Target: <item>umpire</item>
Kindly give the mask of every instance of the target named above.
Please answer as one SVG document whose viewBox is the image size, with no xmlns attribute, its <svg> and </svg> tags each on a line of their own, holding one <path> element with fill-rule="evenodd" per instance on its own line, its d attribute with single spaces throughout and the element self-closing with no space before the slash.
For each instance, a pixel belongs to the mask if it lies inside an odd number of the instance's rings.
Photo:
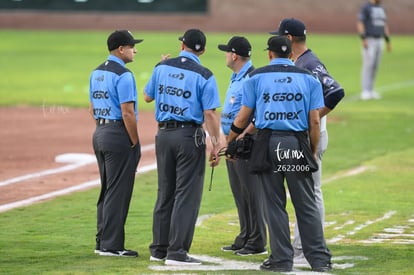
<svg viewBox="0 0 414 275">
<path fill-rule="evenodd" d="M 127 217 L 134 184 L 136 169 L 141 156 L 141 152 L 137 127 L 137 93 L 135 80 L 132 72 L 126 68 L 125 64 L 133 61 L 136 53 L 135 44 L 142 42 L 143 40 L 133 38 L 132 34 L 126 30 L 120 30 L 110 34 L 107 40 L 107 44 L 110 54 L 107 60 L 93 71 L 90 77 L 90 112 L 96 122 L 96 129 L 93 135 L 93 146 L 98 164 L 101 182 L 101 190 L 97 205 L 97 228 L 95 253 L 104 256 L 138 257 L 138 253 L 132 250 L 128 250 L 124 248 L 125 236 L 124 228 Z"/>
<path fill-rule="evenodd" d="M 161 261 L 165 259 L 165 265 L 198 265 L 202 262 L 188 255 L 192 242 L 197 218 L 200 206 L 203 188 L 206 158 L 205 132 L 202 127 L 204 123 L 213 145 L 209 158 L 212 166 L 216 166 L 220 160 L 217 155 L 219 148 L 219 119 L 216 113 L 216 108 L 220 107 L 219 95 L 215 78 L 211 71 L 201 65 L 199 57 L 205 52 L 206 37 L 202 31 L 197 29 L 188 29 L 180 39 L 181 43 L 181 51 L 178 57 L 167 59 L 157 64 L 150 79 L 145 88 L 144 98 L 147 103 L 155 100 L 155 117 L 159 124 L 159 129 L 155 140 L 158 176 L 158 193 L 153 215 L 153 241 L 150 247 L 150 261 Z"/>
<path fill-rule="evenodd" d="M 271 252 L 270 257 L 261 264 L 260 270 L 279 272 L 291 272 L 293 265 L 293 249 L 291 244 L 289 222 L 286 210 L 286 191 L 283 183 L 286 180 L 292 202 L 296 213 L 305 256 L 311 265 L 313 271 L 324 272 L 331 270 L 331 255 L 326 246 L 319 214 L 314 195 L 314 184 L 310 168 L 311 159 L 315 158 L 319 139 L 320 121 L 318 109 L 324 106 L 322 90 L 320 82 L 308 71 L 294 66 L 293 62 L 289 60 L 291 53 L 291 42 L 284 36 L 278 36 L 269 38 L 267 47 L 270 64 L 257 69 L 250 74 L 243 87 L 242 107 L 231 127 L 231 131 L 228 138 L 229 142 L 233 140 L 243 131 L 253 110 L 256 109 L 256 116 L 255 125 L 259 132 L 252 154 L 250 162 L 257 163 L 260 158 L 266 160 L 270 167 L 263 166 L 260 172 L 257 168 L 264 191 L 265 216 L 268 224 Z M 306 136 L 309 132 L 310 144 Z"/>
<path fill-rule="evenodd" d="M 264 219 L 262 203 L 262 192 L 257 175 L 250 174 L 248 170 L 248 160 L 244 159 L 238 159 L 236 160 L 226 160 L 226 164 L 228 175 L 230 185 L 238 213 L 240 232 L 231 245 L 223 246 L 221 251 L 231 251 L 238 255 L 243 256 L 263 254 L 267 254 L 266 245 L 266 227 Z M 242 87 L 248 73 L 255 69 L 250 58 L 251 54 L 251 43 L 244 37 L 238 36 L 234 36 L 228 41 L 227 45 L 223 44 L 218 45 L 219 50 L 226 52 L 226 64 L 233 72 L 227 92 L 221 115 L 221 124 L 223 132 L 226 137 L 229 133 L 231 124 L 239 111 L 241 107 Z"/>
</svg>

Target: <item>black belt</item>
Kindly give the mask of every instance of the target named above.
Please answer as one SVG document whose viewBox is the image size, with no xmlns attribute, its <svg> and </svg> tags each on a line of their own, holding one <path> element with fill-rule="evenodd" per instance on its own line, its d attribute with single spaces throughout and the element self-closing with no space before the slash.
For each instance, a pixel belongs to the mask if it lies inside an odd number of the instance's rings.
<svg viewBox="0 0 414 275">
<path fill-rule="evenodd" d="M 277 136 L 295 136 L 297 132 L 289 130 L 272 130 L 272 135 Z"/>
<path fill-rule="evenodd" d="M 194 123 L 196 122 L 191 122 L 173 121 L 166 121 L 162 122 L 158 122 L 160 123 L 158 125 L 159 129 L 164 129 L 179 128 L 187 128 L 191 127 L 196 128 L 201 127 L 201 125 Z"/>
<path fill-rule="evenodd" d="M 365 37 L 370 38 L 377 38 L 375 39 L 381 38 L 384 36 L 382 35 L 368 35 Z"/>
<path fill-rule="evenodd" d="M 99 119 L 96 119 L 96 124 L 99 125 L 104 125 L 114 123 L 121 123 L 124 121 L 122 120 L 114 120 L 101 118 L 97 118 Z"/>
</svg>

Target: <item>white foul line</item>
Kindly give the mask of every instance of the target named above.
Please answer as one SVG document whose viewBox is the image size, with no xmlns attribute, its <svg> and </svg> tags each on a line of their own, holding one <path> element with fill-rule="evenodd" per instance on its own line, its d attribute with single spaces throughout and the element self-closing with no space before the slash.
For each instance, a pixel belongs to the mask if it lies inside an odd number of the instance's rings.
<svg viewBox="0 0 414 275">
<path fill-rule="evenodd" d="M 43 176 L 60 173 L 76 169 L 83 166 L 91 164 L 96 162 L 95 156 L 88 154 L 64 154 L 56 157 L 56 162 L 71 162 L 71 164 L 55 169 L 50 169 L 14 178 L 0 182 L 0 187 L 30 179 Z M 83 190 L 100 185 L 100 179 L 89 181 L 81 184 L 33 197 L 19 201 L 6 204 L 0 205 L 0 213 L 19 207 L 31 205 L 33 203 L 59 196 L 65 195 L 76 191 Z M 156 163 L 155 163 L 138 168 L 137 174 L 142 174 L 156 169 Z M 156 145 L 152 144 L 150 145 L 142 146 L 141 152 L 149 151 L 154 149 Z"/>
<path fill-rule="evenodd" d="M 393 210 L 386 213 L 381 217 L 373 221 L 371 221 L 369 220 L 362 224 L 354 228 L 354 230 L 347 232 L 346 235 L 355 235 L 357 231 L 359 231 L 368 226 L 375 223 L 391 218 L 391 217 L 397 212 Z M 328 240 L 327 241 L 328 244 L 336 243 L 340 241 L 346 237 L 343 235 L 339 235 L 335 237 Z"/>
<path fill-rule="evenodd" d="M 35 178 L 49 175 L 54 174 L 65 172 L 72 170 L 94 163 L 96 163 L 96 159 L 94 155 L 88 154 L 64 154 L 56 157 L 56 162 L 62 162 L 71 163 L 71 164 L 58 168 L 45 170 L 38 172 L 25 175 L 9 179 L 4 181 L 0 181 L 0 187 Z M 153 150 L 155 147 L 154 143 L 150 145 L 142 146 L 141 151 L 142 152 Z"/>
<path fill-rule="evenodd" d="M 100 185 L 100 178 L 95 180 L 89 181 L 81 184 L 52 192 L 33 197 L 23 200 L 14 202 L 8 204 L 0 205 L 0 213 L 5 212 L 12 209 L 20 207 L 27 206 L 40 201 L 68 194 L 73 192 L 87 189 L 93 187 Z M 156 163 L 145 166 L 138 169 L 137 174 L 142 174 L 156 169 Z"/>
</svg>

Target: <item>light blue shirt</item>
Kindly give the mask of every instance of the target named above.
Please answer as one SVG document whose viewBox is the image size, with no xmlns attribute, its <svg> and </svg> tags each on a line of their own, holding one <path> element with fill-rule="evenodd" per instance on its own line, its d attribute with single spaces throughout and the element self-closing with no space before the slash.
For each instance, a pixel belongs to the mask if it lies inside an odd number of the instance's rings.
<svg viewBox="0 0 414 275">
<path fill-rule="evenodd" d="M 248 61 L 241 69 L 238 73 L 233 73 L 231 77 L 231 81 L 227 91 L 226 96 L 221 115 L 221 126 L 224 134 L 228 136 L 230 129 L 231 125 L 239 112 L 241 107 L 242 97 L 242 87 L 243 83 L 246 78 L 249 68 L 252 67 L 252 62 Z"/>
<path fill-rule="evenodd" d="M 256 109 L 255 122 L 256 128 L 261 129 L 267 128 L 277 130 L 303 131 L 309 129 L 309 111 L 324 107 L 322 87 L 318 79 L 316 78 L 308 71 L 295 66 L 293 62 L 285 58 L 277 58 L 272 60 L 269 65 L 257 69 L 250 74 L 250 78 L 245 81 L 243 87 L 243 91 L 242 104 L 252 109 Z"/>
<path fill-rule="evenodd" d="M 220 100 L 217 86 L 215 78 L 212 72 L 201 65 L 198 56 L 190 52 L 182 51 L 178 57 L 165 60 L 156 65 L 154 69 L 151 77 L 145 88 L 145 93 L 155 100 L 155 117 L 158 122 L 174 120 L 175 121 L 190 121 L 199 124 L 203 124 L 204 120 L 204 110 L 210 110 L 220 107 Z"/>
<path fill-rule="evenodd" d="M 117 120 L 122 120 L 121 103 L 135 102 L 135 115 L 138 120 L 137 105 L 137 94 L 135 78 L 131 71 L 126 68 L 124 62 L 114 55 L 110 55 L 106 61 L 93 71 L 90 77 L 90 101 L 93 106 L 93 110 L 95 119 L 99 118 L 103 118 Z"/>
</svg>

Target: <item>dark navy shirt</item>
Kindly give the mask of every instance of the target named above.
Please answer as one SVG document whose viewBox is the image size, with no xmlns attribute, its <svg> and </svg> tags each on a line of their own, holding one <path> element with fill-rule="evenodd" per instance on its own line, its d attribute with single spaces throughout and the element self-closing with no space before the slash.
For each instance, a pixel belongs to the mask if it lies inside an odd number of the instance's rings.
<svg viewBox="0 0 414 275">
<path fill-rule="evenodd" d="M 256 128 L 261 129 L 267 128 L 277 130 L 306 131 L 309 127 L 309 111 L 324 107 L 322 91 L 322 87 L 318 79 L 307 70 L 294 66 L 293 62 L 286 58 L 278 58 L 270 61 L 269 65 L 257 69 L 250 73 L 243 86 L 243 90 L 242 105 L 246 106 L 252 109 L 256 109 L 255 122 Z"/>
<path fill-rule="evenodd" d="M 211 110 L 220 107 L 220 100 L 217 86 L 215 78 L 211 71 L 201 65 L 198 56 L 190 52 L 182 51 L 178 57 L 165 60 L 156 65 L 154 69 L 151 77 L 145 88 L 145 93 L 155 100 L 155 117 L 158 122 L 173 120 L 176 121 L 191 121 L 201 125 L 204 121 L 203 110 Z"/>
<path fill-rule="evenodd" d="M 93 106 L 93 110 L 95 119 L 99 118 L 103 118 L 117 120 L 122 120 L 121 104 L 128 102 L 135 102 L 135 111 L 136 117 L 138 120 L 137 105 L 137 93 L 135 79 L 131 71 L 126 68 L 124 62 L 114 55 L 110 55 L 106 61 L 93 71 L 90 77 L 90 101 Z"/>
<path fill-rule="evenodd" d="M 362 6 L 360 10 L 358 15 L 358 19 L 362 22 L 365 27 L 365 35 L 368 37 L 383 37 L 387 18 L 385 10 L 381 5 L 377 5 L 369 2 Z"/>
<path fill-rule="evenodd" d="M 325 66 L 313 52 L 309 49 L 299 56 L 295 62 L 296 66 L 307 69 L 318 78 L 321 83 L 324 97 L 325 106 L 330 109 L 334 109 L 335 107 L 344 96 L 344 90 L 334 78 L 330 75 Z"/>
</svg>

